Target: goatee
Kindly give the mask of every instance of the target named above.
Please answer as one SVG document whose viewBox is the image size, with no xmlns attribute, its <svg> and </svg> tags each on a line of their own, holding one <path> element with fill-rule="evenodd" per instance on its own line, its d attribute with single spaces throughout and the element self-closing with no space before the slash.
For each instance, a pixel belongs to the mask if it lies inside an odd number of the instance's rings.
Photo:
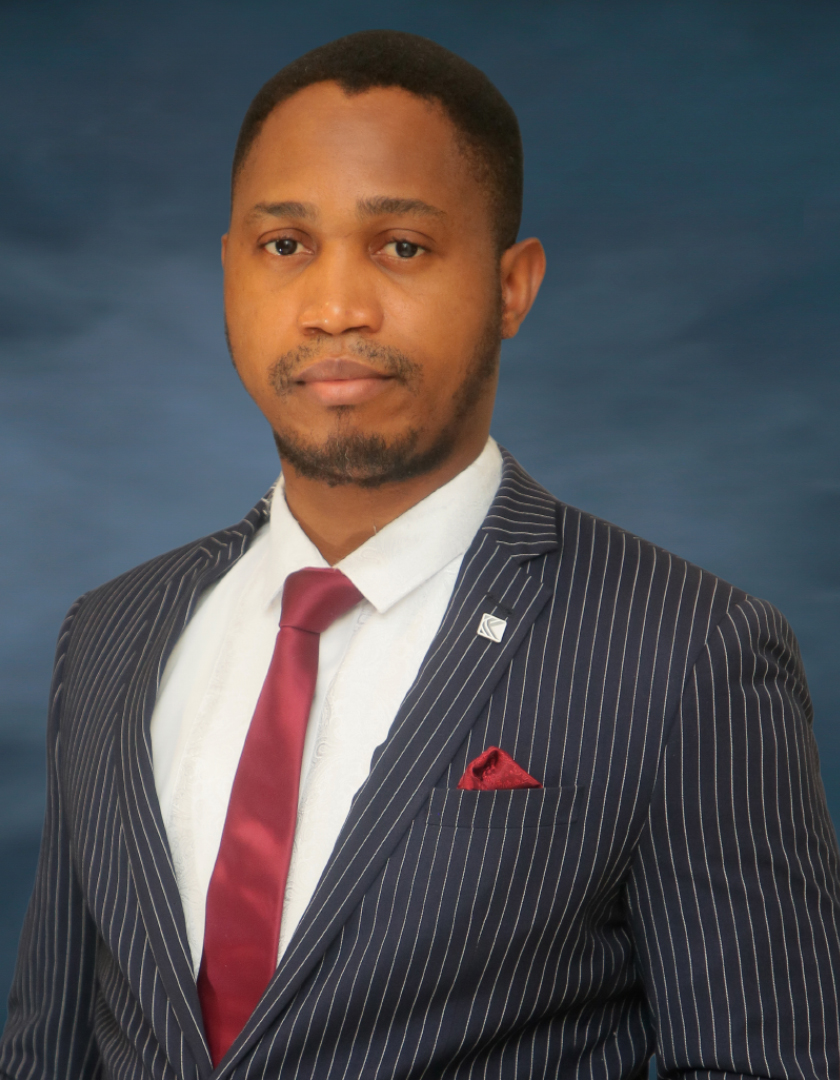
<svg viewBox="0 0 840 1080">
<path fill-rule="evenodd" d="M 287 463 L 303 476 L 334 486 L 354 484 L 364 488 L 376 488 L 388 483 L 397 483 L 431 472 L 448 459 L 457 444 L 460 427 L 479 402 L 489 382 L 495 378 L 498 367 L 501 340 L 499 316 L 489 324 L 476 349 L 464 379 L 453 398 L 451 415 L 431 444 L 418 451 L 423 432 L 420 428 L 411 428 L 390 441 L 376 433 L 367 433 L 354 426 L 352 406 L 335 409 L 340 427 L 321 444 L 307 443 L 296 433 L 281 429 L 274 429 L 274 438 L 282 463 Z M 377 371 L 404 383 L 411 392 L 418 393 L 423 381 L 423 368 L 399 350 L 362 341 L 349 343 L 348 353 L 373 363 Z M 288 393 L 304 363 L 320 352 L 318 346 L 303 346 L 280 357 L 271 370 L 271 383 L 280 397 Z"/>
</svg>

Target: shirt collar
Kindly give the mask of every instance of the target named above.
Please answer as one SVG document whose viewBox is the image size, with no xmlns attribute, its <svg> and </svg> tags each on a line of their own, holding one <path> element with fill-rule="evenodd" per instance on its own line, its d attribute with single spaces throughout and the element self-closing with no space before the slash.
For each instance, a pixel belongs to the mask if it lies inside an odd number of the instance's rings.
<svg viewBox="0 0 840 1080">
<path fill-rule="evenodd" d="M 498 489 L 502 472 L 502 457 L 497 445 L 491 437 L 478 458 L 458 475 L 391 522 L 337 565 L 379 613 L 383 613 L 465 553 L 486 515 Z M 286 504 L 282 475 L 273 491 L 270 511 L 268 560 L 266 566 L 266 595 L 270 604 L 277 599 L 289 574 L 305 567 L 327 567 L 328 563 L 303 531 Z"/>
</svg>

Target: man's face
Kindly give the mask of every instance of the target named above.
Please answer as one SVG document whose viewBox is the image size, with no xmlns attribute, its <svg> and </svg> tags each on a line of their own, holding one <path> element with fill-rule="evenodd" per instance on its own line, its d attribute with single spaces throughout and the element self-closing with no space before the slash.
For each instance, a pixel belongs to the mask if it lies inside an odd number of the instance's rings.
<svg viewBox="0 0 840 1080">
<path fill-rule="evenodd" d="M 460 150 L 450 121 L 439 107 L 399 89 L 378 89 L 348 97 L 335 83 L 320 83 L 302 90 L 272 112 L 254 144 L 235 185 L 230 231 L 224 245 L 226 319 L 231 352 L 241 379 L 272 426 L 283 460 L 303 474 L 332 484 L 354 482 L 371 486 L 428 472 L 456 454 L 472 460 L 487 437 L 495 391 L 501 324 L 499 265 L 488 198 Z"/>
</svg>

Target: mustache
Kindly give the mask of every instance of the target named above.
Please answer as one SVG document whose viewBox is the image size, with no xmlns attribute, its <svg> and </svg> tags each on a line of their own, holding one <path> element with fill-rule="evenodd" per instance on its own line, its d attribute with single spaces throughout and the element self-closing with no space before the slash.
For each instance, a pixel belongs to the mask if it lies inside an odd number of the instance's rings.
<svg viewBox="0 0 840 1080">
<path fill-rule="evenodd" d="M 416 388 L 422 380 L 423 374 L 422 367 L 399 349 L 362 340 L 351 340 L 342 343 L 341 356 L 351 357 L 365 362 L 379 374 L 402 382 L 410 388 Z M 283 396 L 289 392 L 306 366 L 319 359 L 328 358 L 334 350 L 327 341 L 302 344 L 280 355 L 269 370 L 269 382 L 278 395 Z"/>
</svg>

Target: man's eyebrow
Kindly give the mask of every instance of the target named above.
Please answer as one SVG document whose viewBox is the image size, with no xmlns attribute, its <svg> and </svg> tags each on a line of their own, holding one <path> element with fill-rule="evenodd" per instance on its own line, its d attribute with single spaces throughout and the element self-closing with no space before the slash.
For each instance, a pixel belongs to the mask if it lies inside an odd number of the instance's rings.
<svg viewBox="0 0 840 1080">
<path fill-rule="evenodd" d="M 314 205 L 296 201 L 283 201 L 274 203 L 258 203 L 248 212 L 246 220 L 250 223 L 255 221 L 262 217 L 269 216 L 280 218 L 291 218 L 307 220 L 315 220 L 319 213 Z"/>
<path fill-rule="evenodd" d="M 383 196 L 371 197 L 357 201 L 357 211 L 360 218 L 388 215 L 411 215 L 442 218 L 446 216 L 444 211 L 419 199 L 402 198 Z"/>
</svg>

